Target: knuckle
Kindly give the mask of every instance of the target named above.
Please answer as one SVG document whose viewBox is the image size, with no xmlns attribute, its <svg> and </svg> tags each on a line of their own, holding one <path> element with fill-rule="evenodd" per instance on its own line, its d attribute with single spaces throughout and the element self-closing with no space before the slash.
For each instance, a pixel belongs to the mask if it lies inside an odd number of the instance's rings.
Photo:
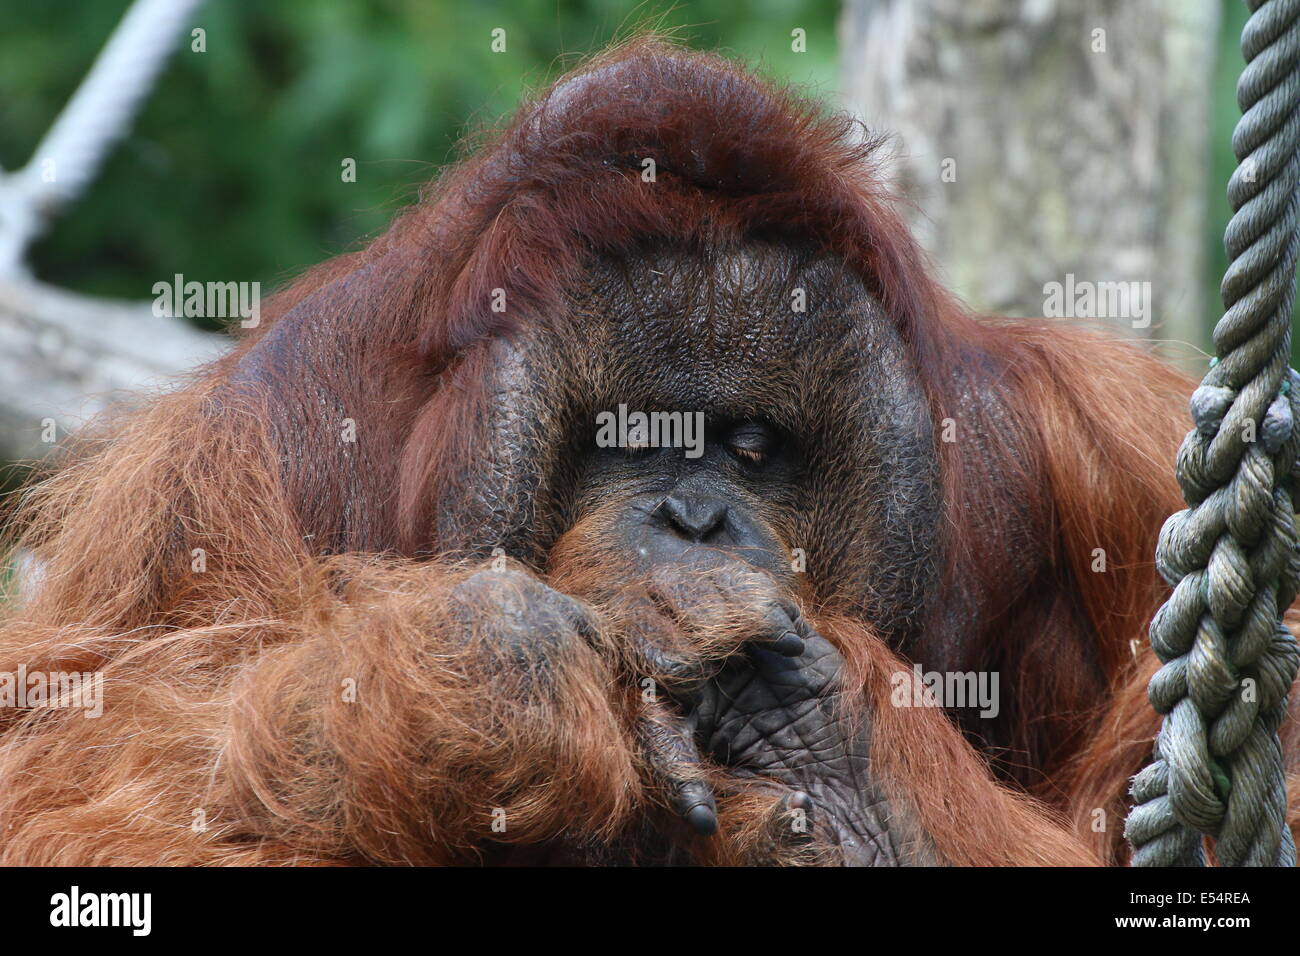
<svg viewBox="0 0 1300 956">
<path fill-rule="evenodd" d="M 576 600 L 553 589 L 529 572 L 508 568 L 500 570 L 483 569 L 472 573 L 454 588 L 451 597 L 454 615 L 487 645 L 488 650 L 514 658 L 519 662 L 542 655 L 547 656 L 565 646 L 581 641 L 583 632 L 595 629 L 588 610 Z"/>
</svg>

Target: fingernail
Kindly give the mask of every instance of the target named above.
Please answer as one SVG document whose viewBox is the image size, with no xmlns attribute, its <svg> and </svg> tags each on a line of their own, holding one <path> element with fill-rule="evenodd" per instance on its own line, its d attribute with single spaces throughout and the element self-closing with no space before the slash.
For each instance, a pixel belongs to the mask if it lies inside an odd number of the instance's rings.
<svg viewBox="0 0 1300 956">
<path fill-rule="evenodd" d="M 773 643 L 773 649 L 783 655 L 793 657 L 803 653 L 805 646 L 804 641 L 795 632 L 788 632 Z"/>
<path fill-rule="evenodd" d="M 708 805 L 700 804 L 688 811 L 686 818 L 691 827 L 699 834 L 703 836 L 712 836 L 717 831 L 717 820 L 715 812 Z"/>
</svg>

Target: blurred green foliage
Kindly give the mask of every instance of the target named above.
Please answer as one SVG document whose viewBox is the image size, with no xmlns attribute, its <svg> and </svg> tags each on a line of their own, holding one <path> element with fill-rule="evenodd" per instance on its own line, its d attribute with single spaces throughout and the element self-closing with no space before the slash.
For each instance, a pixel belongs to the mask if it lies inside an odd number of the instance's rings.
<svg viewBox="0 0 1300 956">
<path fill-rule="evenodd" d="M 82 200 L 30 252 L 31 267 L 46 281 L 92 294 L 143 300 L 154 282 L 178 272 L 199 279 L 279 281 L 376 233 L 442 165 L 457 158 L 456 144 L 470 128 L 508 115 L 522 94 L 544 84 L 577 59 L 646 23 L 675 31 L 690 44 L 740 56 L 777 78 L 832 94 L 837 70 L 836 0 L 650 0 L 636 5 L 620 0 L 324 0 L 267 3 L 256 0 L 208 0 L 196 19 L 206 32 L 206 53 L 193 53 L 184 37 L 139 119 Z M 129 0 L 8 0 L 0 6 L 0 168 L 15 169 L 27 160 L 129 4 Z M 1206 277 L 1217 318 L 1218 286 L 1226 261 L 1221 236 L 1230 213 L 1223 188 L 1235 163 L 1229 140 L 1238 115 L 1234 87 L 1241 67 L 1239 35 L 1248 10 L 1240 0 L 1225 0 L 1215 84 L 1210 268 Z M 339 165 L 346 156 L 357 160 L 357 183 L 343 183 Z M 792 53 L 789 34 L 797 26 L 807 33 L 807 53 Z M 507 30 L 507 52 L 491 52 L 491 30 Z"/>
<path fill-rule="evenodd" d="M 442 165 L 456 158 L 456 143 L 472 125 L 493 122 L 513 109 L 522 93 L 542 85 L 577 59 L 644 24 L 675 30 L 692 45 L 719 49 L 763 66 L 770 75 L 830 92 L 836 71 L 836 0 L 712 0 L 636 5 L 610 0 L 355 0 L 207 0 L 195 20 L 206 32 L 206 53 L 193 52 L 185 36 L 128 137 L 115 149 L 98 180 L 30 253 L 31 268 L 44 280 L 91 294 L 148 299 L 153 282 L 179 272 L 188 278 L 277 282 L 374 234 Z M 25 163 L 129 5 L 128 0 L 8 0 L 0 6 L 0 167 L 12 170 Z M 357 182 L 342 182 L 341 163 L 346 156 L 357 160 Z M 807 53 L 791 52 L 791 30 L 806 30 Z M 506 29 L 506 52 L 491 52 L 491 32 Z"/>
</svg>

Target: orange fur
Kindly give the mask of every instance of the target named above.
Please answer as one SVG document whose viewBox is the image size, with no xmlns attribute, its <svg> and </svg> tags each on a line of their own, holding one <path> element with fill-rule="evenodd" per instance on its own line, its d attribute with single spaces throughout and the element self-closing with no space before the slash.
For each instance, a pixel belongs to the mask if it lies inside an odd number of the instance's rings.
<svg viewBox="0 0 1300 956">
<path fill-rule="evenodd" d="M 1162 519 L 1181 505 L 1170 472 L 1191 384 L 1133 346 L 1048 323 L 969 316 L 934 284 L 875 174 L 873 144 L 856 139 L 852 122 L 755 80 L 724 60 L 641 39 L 600 57 L 536 100 L 368 248 L 314 268 L 266 307 L 263 326 L 180 390 L 80 439 L 53 477 L 27 491 L 14 525 L 43 568 L 39 585 L 0 628 L 0 669 L 103 671 L 106 684 L 102 719 L 63 709 L 0 713 L 0 863 L 445 863 L 505 859 L 549 843 L 616 844 L 663 817 L 629 737 L 635 703 L 605 649 L 618 644 L 615 620 L 602 621 L 592 644 L 565 644 L 536 683 L 500 666 L 500 650 L 450 613 L 472 568 L 442 558 L 434 505 L 453 500 L 481 442 L 490 343 L 559 309 L 593 254 L 625 254 L 644 238 L 733 244 L 754 236 L 812 240 L 862 278 L 904 340 L 936 421 L 956 419 L 961 440 L 935 444 L 944 471 L 944 592 L 971 601 L 960 639 L 890 649 L 863 622 L 804 593 L 811 614 L 844 654 L 857 703 L 877 728 L 874 757 L 896 802 L 909 810 L 944 861 L 963 865 L 1068 864 L 1117 859 L 1127 779 L 1146 760 L 1157 721 L 1145 705 L 1145 626 L 1164 593 L 1150 560 Z M 1017 688 L 1003 724 L 987 732 L 932 709 L 890 707 L 887 676 L 914 660 L 946 670 L 1000 669 Z M 720 773 L 722 839 L 698 852 L 706 862 L 745 863 L 770 853 L 773 794 Z M 549 569 L 577 592 L 603 569 L 579 567 L 582 549 Z M 626 157 L 656 156 L 661 186 L 646 191 Z M 514 327 L 483 306 L 492 288 L 507 290 Z M 355 418 L 362 442 L 340 446 L 331 415 Z M 1006 571 L 1033 548 L 1033 577 L 1010 587 Z M 735 647 L 735 626 L 718 626 L 712 651 Z M 1107 810 L 1106 831 L 1093 832 L 1094 808 Z M 1294 723 L 1284 729 L 1289 755 L 1298 752 Z M 795 853 L 796 862 L 823 859 L 817 847 Z M 1092 571 L 1095 548 L 1105 551 L 1107 571 Z M 506 832 L 492 829 L 494 809 L 505 810 Z"/>
</svg>

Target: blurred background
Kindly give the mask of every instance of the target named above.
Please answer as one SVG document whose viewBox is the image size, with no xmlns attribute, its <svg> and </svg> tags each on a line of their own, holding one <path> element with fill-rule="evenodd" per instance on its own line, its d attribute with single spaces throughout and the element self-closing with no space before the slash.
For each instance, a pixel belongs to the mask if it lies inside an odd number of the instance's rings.
<svg viewBox="0 0 1300 956">
<path fill-rule="evenodd" d="M 837 61 L 835 0 L 691 0 L 665 14 L 652 7 L 590 0 L 320 0 L 208 0 L 192 19 L 206 30 L 206 54 L 188 52 L 190 37 L 177 37 L 175 52 L 127 138 L 112 155 L 96 183 L 31 251 L 29 262 L 36 275 L 49 282 L 96 295 L 145 299 L 154 280 L 178 272 L 200 279 L 226 277 L 270 283 L 344 249 L 381 228 L 456 152 L 457 141 L 474 125 L 494 122 L 514 110 L 520 97 L 644 20 L 685 29 L 689 42 L 765 63 L 772 73 L 834 93 Z M 129 0 L 7 0 L 0 8 L 0 165 L 11 171 L 26 161 L 128 7 Z M 788 25 L 802 25 L 810 35 L 807 54 L 794 54 Z M 357 159 L 356 183 L 341 182 L 340 157 Z M 506 52 L 491 52 L 492 29 L 506 29 Z"/>
<path fill-rule="evenodd" d="M 1115 320 L 1117 330 L 1145 338 L 1199 376 L 1219 305 L 1231 130 L 1239 115 L 1234 94 L 1245 5 L 1231 0 L 685 0 L 670 5 L 571 0 L 323 0 L 208 0 L 177 31 L 169 60 L 97 175 L 0 276 L 0 461 L 37 456 L 80 415 L 97 410 L 115 390 L 158 379 L 222 346 L 144 319 L 154 283 L 180 273 L 188 279 L 261 283 L 264 293 L 304 268 L 373 236 L 448 161 L 467 131 L 507 115 L 523 95 L 641 23 L 672 30 L 687 43 L 743 59 L 771 77 L 796 84 L 896 135 L 890 171 L 941 277 L 978 308 L 1010 314 L 1043 315 L 1044 284 L 1065 279 L 1151 282 L 1154 315 L 1150 328 Z M 0 6 L 0 168 L 11 173 L 34 161 L 40 143 L 131 4 L 128 0 L 8 0 Z M 345 158 L 356 159 L 355 182 L 339 175 Z M 492 49 L 496 29 L 505 29 L 505 50 Z M 0 239 L 6 227 L 0 177 Z"/>
</svg>

